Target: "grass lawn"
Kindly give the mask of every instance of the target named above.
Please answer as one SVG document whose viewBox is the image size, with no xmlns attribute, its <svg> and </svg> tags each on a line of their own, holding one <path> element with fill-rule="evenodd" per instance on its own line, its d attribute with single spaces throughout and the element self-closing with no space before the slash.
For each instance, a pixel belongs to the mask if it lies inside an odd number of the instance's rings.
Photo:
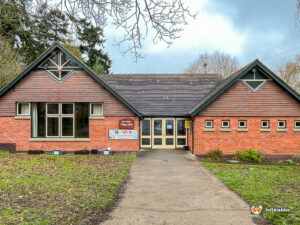
<svg viewBox="0 0 300 225">
<path fill-rule="evenodd" d="M 201 163 L 218 176 L 222 180 L 233 190 L 245 199 L 249 203 L 259 207 L 260 204 L 264 205 L 263 214 L 276 225 L 293 224 L 293 225 L 300 224 L 300 166 L 284 166 L 262 165 L 238 165 L 219 163 L 203 162 Z M 284 212 L 277 213 L 271 212 L 266 212 L 264 208 L 288 208 L 292 211 L 288 213 Z"/>
<path fill-rule="evenodd" d="M 114 156 L 80 156 L 70 155 L 64 156 L 42 155 L 8 154 L 0 154 L 0 224 L 91 224 L 98 223 L 104 215 L 104 210 L 114 202 L 118 189 L 124 181 L 136 155 Z"/>
</svg>

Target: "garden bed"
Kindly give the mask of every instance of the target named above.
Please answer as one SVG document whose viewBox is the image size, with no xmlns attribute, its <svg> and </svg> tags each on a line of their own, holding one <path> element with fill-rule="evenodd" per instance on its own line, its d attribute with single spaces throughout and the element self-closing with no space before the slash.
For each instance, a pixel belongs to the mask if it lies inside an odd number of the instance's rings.
<svg viewBox="0 0 300 225">
<path fill-rule="evenodd" d="M 119 156 L 85 156 L 67 155 L 63 156 L 43 155 L 9 154 L 0 154 L 0 224 L 20 224 L 24 223 L 33 224 L 97 224 L 104 218 L 105 212 L 114 202 L 115 198 L 127 175 L 136 155 L 130 154 Z"/>
</svg>

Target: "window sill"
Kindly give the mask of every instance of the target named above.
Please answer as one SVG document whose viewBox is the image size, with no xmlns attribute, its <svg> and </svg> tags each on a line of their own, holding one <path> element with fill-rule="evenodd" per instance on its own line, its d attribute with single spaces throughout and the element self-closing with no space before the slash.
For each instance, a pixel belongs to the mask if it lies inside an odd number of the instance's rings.
<svg viewBox="0 0 300 225">
<path fill-rule="evenodd" d="M 29 141 L 36 142 L 86 142 L 90 141 L 90 138 L 30 138 Z"/>
<path fill-rule="evenodd" d="M 29 115 L 25 116 L 27 115 L 21 116 L 23 115 L 18 115 L 20 116 L 15 116 L 15 119 L 21 119 L 22 120 L 27 119 L 31 119 L 31 116 Z"/>
<path fill-rule="evenodd" d="M 102 118 L 102 120 L 106 118 L 103 116 L 90 116 L 89 119 L 101 120 Z"/>
<path fill-rule="evenodd" d="M 270 132 L 272 130 L 269 128 L 261 128 L 260 131 L 265 132 Z"/>
<path fill-rule="evenodd" d="M 204 131 L 207 132 L 214 132 L 216 130 L 213 128 L 204 128 Z"/>
<path fill-rule="evenodd" d="M 230 132 L 231 130 L 231 128 L 221 128 L 220 131 L 225 132 Z"/>
<path fill-rule="evenodd" d="M 248 132 L 248 128 L 238 128 L 237 131 L 240 132 Z"/>
<path fill-rule="evenodd" d="M 295 133 L 296 132 L 300 132 L 300 128 L 294 128 Z"/>
<path fill-rule="evenodd" d="M 278 127 L 277 132 L 287 132 L 289 130 L 285 128 L 279 128 Z"/>
</svg>

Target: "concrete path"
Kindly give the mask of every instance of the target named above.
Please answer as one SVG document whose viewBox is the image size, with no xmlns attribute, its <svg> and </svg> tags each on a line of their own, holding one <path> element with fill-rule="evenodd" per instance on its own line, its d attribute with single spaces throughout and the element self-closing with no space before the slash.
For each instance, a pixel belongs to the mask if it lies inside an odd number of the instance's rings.
<svg viewBox="0 0 300 225">
<path fill-rule="evenodd" d="M 109 219 L 101 224 L 110 225 L 176 225 L 192 225 L 196 224 L 207 225 L 240 225 L 265 224 L 264 220 L 260 217 L 251 215 L 249 209 L 249 205 L 245 202 L 236 194 L 230 190 L 210 172 L 197 161 L 191 153 L 176 150 L 140 151 L 130 171 L 129 179 L 126 189 L 122 198 L 117 206 L 112 212 Z"/>
</svg>

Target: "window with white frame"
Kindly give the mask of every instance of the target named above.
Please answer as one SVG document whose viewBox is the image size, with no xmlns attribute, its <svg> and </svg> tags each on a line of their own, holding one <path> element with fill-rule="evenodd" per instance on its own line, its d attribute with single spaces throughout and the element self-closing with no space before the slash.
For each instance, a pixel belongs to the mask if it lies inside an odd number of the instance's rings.
<svg viewBox="0 0 300 225">
<path fill-rule="evenodd" d="M 247 128 L 247 121 L 245 120 L 239 120 L 238 123 L 238 127 L 241 128 Z"/>
<path fill-rule="evenodd" d="M 91 106 L 90 111 L 90 115 L 93 116 L 103 116 L 103 103 L 92 103 L 90 104 Z"/>
<path fill-rule="evenodd" d="M 47 103 L 46 106 L 46 137 L 74 137 L 74 103 Z"/>
<path fill-rule="evenodd" d="M 295 122 L 295 129 L 300 129 L 300 120 L 296 121 Z"/>
<path fill-rule="evenodd" d="M 261 128 L 265 128 L 266 129 L 270 128 L 270 121 L 268 120 L 262 120 L 261 123 Z"/>
<path fill-rule="evenodd" d="M 26 116 L 30 115 L 30 103 L 17 103 L 17 115 L 20 116 Z"/>
<path fill-rule="evenodd" d="M 228 120 L 222 120 L 222 128 L 230 128 L 230 121 Z"/>
<path fill-rule="evenodd" d="M 206 120 L 205 123 L 205 128 L 213 128 L 213 120 Z"/>
<path fill-rule="evenodd" d="M 285 129 L 286 127 L 286 120 L 279 120 L 278 123 L 278 129 Z"/>
</svg>

